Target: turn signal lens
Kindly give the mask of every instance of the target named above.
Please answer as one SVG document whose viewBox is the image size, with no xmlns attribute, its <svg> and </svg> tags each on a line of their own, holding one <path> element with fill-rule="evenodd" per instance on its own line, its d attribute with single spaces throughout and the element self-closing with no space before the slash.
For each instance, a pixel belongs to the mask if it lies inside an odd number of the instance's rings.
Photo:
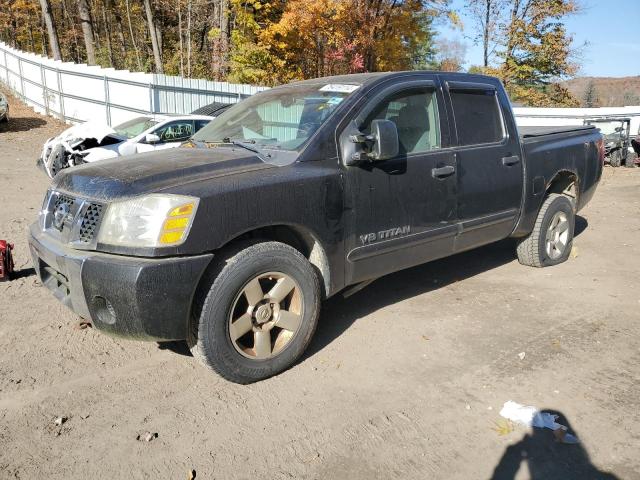
<svg viewBox="0 0 640 480">
<path fill-rule="evenodd" d="M 165 231 L 179 229 L 183 229 L 187 227 L 189 223 L 189 217 L 182 217 L 180 218 L 170 218 L 166 220 L 163 229 Z"/>
<path fill-rule="evenodd" d="M 166 221 L 164 222 L 160 238 L 160 244 L 165 245 L 172 245 L 182 243 L 185 233 L 190 225 L 195 206 L 194 203 L 189 203 L 174 208 L 168 213 Z"/>
<path fill-rule="evenodd" d="M 163 233 L 160 239 L 160 243 L 165 245 L 170 244 L 180 243 L 184 234 L 184 230 L 181 231 L 176 231 Z"/>
<path fill-rule="evenodd" d="M 169 214 L 169 216 L 173 217 L 177 216 L 190 215 L 192 214 L 194 209 L 194 204 L 192 203 L 188 203 L 190 204 L 183 205 L 176 208 L 172 210 Z"/>
</svg>

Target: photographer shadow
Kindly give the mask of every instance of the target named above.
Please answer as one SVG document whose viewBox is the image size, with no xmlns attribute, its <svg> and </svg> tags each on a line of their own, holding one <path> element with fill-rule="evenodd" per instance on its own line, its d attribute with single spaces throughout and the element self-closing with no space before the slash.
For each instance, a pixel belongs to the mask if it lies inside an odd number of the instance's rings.
<svg viewBox="0 0 640 480">
<path fill-rule="evenodd" d="M 591 463 L 589 456 L 582 444 L 566 444 L 558 441 L 554 431 L 544 428 L 533 428 L 531 433 L 525 434 L 521 441 L 507 448 L 491 476 L 491 480 L 514 480 L 518 472 L 525 464 L 528 469 L 530 480 L 619 480 L 615 475 L 600 470 Z M 562 413 L 554 410 L 543 410 L 542 413 L 549 413 L 558 416 L 557 422 L 568 427 L 568 433 L 577 436 Z"/>
</svg>

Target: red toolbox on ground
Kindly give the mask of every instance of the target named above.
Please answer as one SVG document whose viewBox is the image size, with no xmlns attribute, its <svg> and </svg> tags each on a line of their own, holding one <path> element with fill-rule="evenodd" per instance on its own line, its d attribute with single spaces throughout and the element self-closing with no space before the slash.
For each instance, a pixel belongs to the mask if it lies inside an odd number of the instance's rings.
<svg viewBox="0 0 640 480">
<path fill-rule="evenodd" d="M 13 244 L 9 244 L 6 240 L 0 240 L 0 281 L 5 281 L 10 280 L 13 274 L 14 268 L 14 264 L 12 256 Z"/>
</svg>

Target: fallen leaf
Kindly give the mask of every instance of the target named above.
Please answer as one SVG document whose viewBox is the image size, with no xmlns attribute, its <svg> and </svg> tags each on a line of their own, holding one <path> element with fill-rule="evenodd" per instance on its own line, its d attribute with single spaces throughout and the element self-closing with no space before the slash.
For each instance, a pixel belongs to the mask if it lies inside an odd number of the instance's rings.
<svg viewBox="0 0 640 480">
<path fill-rule="evenodd" d="M 501 436 L 505 436 L 514 431 L 514 425 L 512 421 L 505 419 L 501 419 L 494 423 L 495 425 L 493 429 L 495 431 Z"/>
<path fill-rule="evenodd" d="M 578 249 L 578 247 L 574 246 L 573 246 L 570 253 L 571 258 L 577 258 L 579 254 Z"/>
</svg>

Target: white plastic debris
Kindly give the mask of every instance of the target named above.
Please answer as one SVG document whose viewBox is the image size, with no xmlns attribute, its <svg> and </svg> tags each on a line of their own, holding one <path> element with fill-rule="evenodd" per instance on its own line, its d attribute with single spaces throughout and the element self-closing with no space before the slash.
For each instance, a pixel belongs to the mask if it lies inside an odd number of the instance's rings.
<svg viewBox="0 0 640 480">
<path fill-rule="evenodd" d="M 516 423 L 529 427 L 546 428 L 556 431 L 561 430 L 556 437 L 564 443 L 579 443 L 579 440 L 573 435 L 567 433 L 567 427 L 556 422 L 558 416 L 547 412 L 540 412 L 535 406 L 525 406 L 513 401 L 506 401 L 500 412 L 501 416 Z"/>
<path fill-rule="evenodd" d="M 518 353 L 518 356 L 520 360 L 524 360 L 524 359 L 526 355 L 526 354 L 523 350 L 523 352 Z"/>
<path fill-rule="evenodd" d="M 156 438 L 158 438 L 158 433 L 144 432 L 143 432 L 136 437 L 137 440 L 143 442 L 150 442 Z"/>
</svg>

